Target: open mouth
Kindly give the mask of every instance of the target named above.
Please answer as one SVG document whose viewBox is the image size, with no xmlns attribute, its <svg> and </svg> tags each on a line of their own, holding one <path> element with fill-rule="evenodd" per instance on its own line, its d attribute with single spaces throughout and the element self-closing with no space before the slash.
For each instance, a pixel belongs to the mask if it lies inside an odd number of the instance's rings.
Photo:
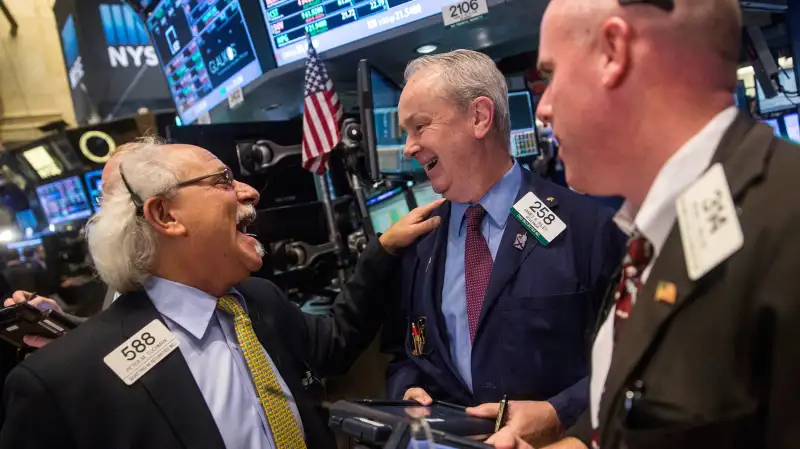
<svg viewBox="0 0 800 449">
<path fill-rule="evenodd" d="M 248 227 L 255 222 L 256 217 L 254 213 L 245 212 L 244 214 L 238 214 L 237 218 L 236 229 L 239 232 L 246 235 L 254 236 L 254 234 L 248 234 L 247 231 Z"/>
<path fill-rule="evenodd" d="M 435 157 L 432 159 L 427 163 L 423 165 L 424 168 L 426 172 L 431 170 L 437 165 L 439 161 L 437 157 Z"/>
</svg>

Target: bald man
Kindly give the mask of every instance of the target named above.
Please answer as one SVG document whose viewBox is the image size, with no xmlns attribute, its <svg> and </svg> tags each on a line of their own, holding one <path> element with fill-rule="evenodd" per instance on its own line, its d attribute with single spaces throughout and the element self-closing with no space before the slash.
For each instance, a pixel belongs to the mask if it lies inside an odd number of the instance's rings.
<svg viewBox="0 0 800 449">
<path fill-rule="evenodd" d="M 542 23 L 539 67 L 551 80 L 538 108 L 538 117 L 552 125 L 566 169 L 567 182 L 577 190 L 596 195 L 620 195 L 627 199 L 616 221 L 629 235 L 628 253 L 605 300 L 593 342 L 590 410 L 555 448 L 649 449 L 670 448 L 783 448 L 800 446 L 800 343 L 800 290 L 796 281 L 800 256 L 800 147 L 774 137 L 768 126 L 758 124 L 732 106 L 740 44 L 741 16 L 737 0 L 551 0 Z M 526 429 L 535 428 L 524 403 L 511 403 L 507 427 L 491 440 L 499 447 L 525 447 Z M 496 405 L 485 405 L 471 412 L 488 416 L 497 412 Z"/>
</svg>

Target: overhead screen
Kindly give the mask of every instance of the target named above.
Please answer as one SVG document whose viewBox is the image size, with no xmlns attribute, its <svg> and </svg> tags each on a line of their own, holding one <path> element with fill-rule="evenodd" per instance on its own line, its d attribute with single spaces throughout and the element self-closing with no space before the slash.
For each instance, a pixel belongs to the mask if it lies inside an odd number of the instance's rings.
<svg viewBox="0 0 800 449">
<path fill-rule="evenodd" d="M 238 0 L 162 0 L 155 7 L 146 21 L 180 116 L 183 123 L 191 123 L 227 98 L 234 89 L 247 85 L 263 73 L 243 16 Z"/>
<path fill-rule="evenodd" d="M 305 58 L 307 50 L 306 32 L 313 37 L 314 45 L 318 52 L 323 52 L 426 17 L 441 13 L 443 6 L 453 3 L 453 0 L 260 0 L 276 61 L 279 66 Z"/>
</svg>

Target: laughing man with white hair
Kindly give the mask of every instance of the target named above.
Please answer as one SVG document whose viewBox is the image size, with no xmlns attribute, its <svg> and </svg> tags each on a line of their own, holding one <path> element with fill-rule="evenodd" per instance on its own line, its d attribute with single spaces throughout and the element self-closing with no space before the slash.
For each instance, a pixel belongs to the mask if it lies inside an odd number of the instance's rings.
<svg viewBox="0 0 800 449">
<path fill-rule="evenodd" d="M 234 180 L 230 169 L 208 151 L 195 146 L 167 145 L 153 138 L 144 138 L 126 147 L 108 171 L 102 210 L 88 223 L 89 248 L 101 278 L 122 296 L 106 311 L 29 357 L 9 375 L 6 390 L 7 420 L 0 433 L 0 447 L 52 448 L 118 447 L 165 448 L 333 448 L 325 423 L 313 405 L 319 398 L 307 391 L 309 379 L 345 372 L 375 335 L 385 309 L 379 290 L 399 264 L 398 251 L 438 225 L 439 219 L 423 220 L 436 204 L 414 210 L 367 248 L 353 277 L 336 300 L 332 313 L 324 317 L 305 315 L 269 281 L 247 277 L 262 266 L 263 247 L 243 230 L 254 218 L 259 195 L 252 187 Z M 42 431 L 39 422 L 47 422 L 47 431 Z"/>
</svg>

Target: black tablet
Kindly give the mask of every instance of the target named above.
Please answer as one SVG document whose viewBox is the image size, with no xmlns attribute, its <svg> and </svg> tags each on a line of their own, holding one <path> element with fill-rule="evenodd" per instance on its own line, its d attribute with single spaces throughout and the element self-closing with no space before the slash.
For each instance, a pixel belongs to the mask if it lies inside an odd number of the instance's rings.
<svg viewBox="0 0 800 449">
<path fill-rule="evenodd" d="M 37 335 L 52 339 L 58 338 L 70 330 L 75 328 L 76 324 L 55 310 L 43 310 L 26 303 L 18 303 L 0 310 L 0 338 L 17 347 L 24 347 L 23 336 L 28 335 Z"/>
</svg>

